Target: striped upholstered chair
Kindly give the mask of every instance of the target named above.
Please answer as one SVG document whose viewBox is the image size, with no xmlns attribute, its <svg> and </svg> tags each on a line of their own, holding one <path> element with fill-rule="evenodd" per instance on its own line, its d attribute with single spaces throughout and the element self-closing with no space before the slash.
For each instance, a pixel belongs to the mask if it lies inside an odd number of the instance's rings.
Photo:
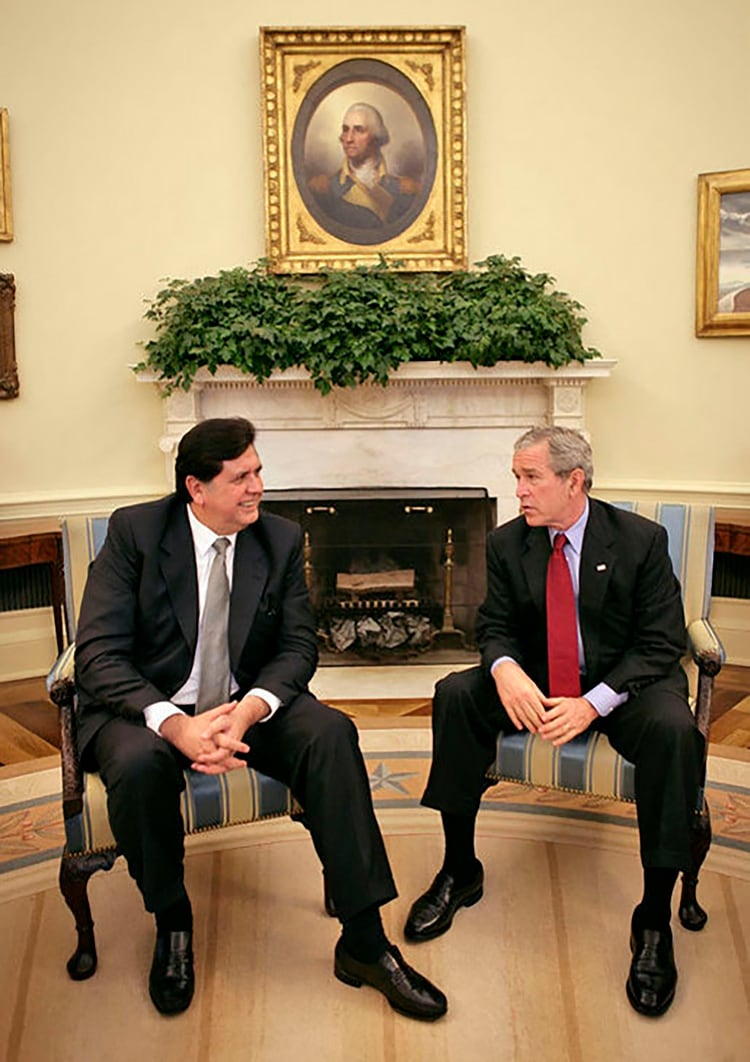
<svg viewBox="0 0 750 1062">
<path fill-rule="evenodd" d="M 685 664 L 691 684 L 691 696 L 698 726 L 707 739 L 709 731 L 713 682 L 724 661 L 724 650 L 708 619 L 710 603 L 714 542 L 714 513 L 711 506 L 617 501 L 616 505 L 655 520 L 664 526 L 668 534 L 670 555 L 675 573 L 681 583 L 687 627 L 688 649 Z M 604 735 L 592 732 L 578 736 L 564 746 L 554 748 L 536 736 L 525 732 L 499 736 L 495 759 L 488 771 L 488 781 L 509 781 L 634 802 L 634 767 L 615 752 Z M 691 930 L 702 929 L 708 917 L 696 899 L 698 873 L 711 843 L 709 809 L 701 791 L 695 817 L 692 873 L 683 873 L 679 915 L 682 925 Z"/>
<path fill-rule="evenodd" d="M 119 854 L 110 829 L 106 806 L 106 793 L 99 775 L 81 771 L 76 750 L 75 686 L 73 680 L 73 660 L 75 645 L 72 641 L 50 671 L 47 682 L 50 695 L 60 712 L 65 843 L 61 859 L 59 877 L 61 892 L 74 917 L 78 936 L 77 947 L 67 964 L 68 974 L 75 980 L 82 980 L 94 975 L 97 958 L 93 923 L 87 891 L 90 877 L 97 871 L 111 869 Z M 212 777 L 186 769 L 185 775 L 186 786 L 182 796 L 182 811 L 187 834 L 191 835 L 228 826 L 238 826 L 285 815 L 301 818 L 301 812 L 287 787 L 249 767 Z M 96 515 L 67 518 L 63 522 L 63 537 L 69 629 L 74 639 L 78 611 L 89 564 L 103 544 L 109 517 Z M 325 902 L 330 912 L 330 901 L 326 895 Z"/>
</svg>

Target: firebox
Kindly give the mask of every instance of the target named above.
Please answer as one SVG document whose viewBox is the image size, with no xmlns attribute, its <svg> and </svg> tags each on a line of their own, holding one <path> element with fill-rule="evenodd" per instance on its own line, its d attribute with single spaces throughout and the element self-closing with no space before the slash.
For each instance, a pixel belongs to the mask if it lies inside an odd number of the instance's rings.
<svg viewBox="0 0 750 1062">
<path fill-rule="evenodd" d="M 329 489 L 271 490 L 264 495 L 264 509 L 297 521 L 303 529 L 305 574 L 316 619 L 322 664 L 398 663 L 417 657 L 428 656 L 431 662 L 475 660 L 474 626 L 477 609 L 486 591 L 485 550 L 486 536 L 496 523 L 496 503 L 484 488 L 351 488 Z"/>
</svg>

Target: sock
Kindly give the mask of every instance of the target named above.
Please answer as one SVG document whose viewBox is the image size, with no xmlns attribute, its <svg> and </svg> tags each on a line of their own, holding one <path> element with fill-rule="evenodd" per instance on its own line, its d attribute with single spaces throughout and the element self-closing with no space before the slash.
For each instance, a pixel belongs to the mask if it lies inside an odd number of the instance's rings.
<svg viewBox="0 0 750 1062">
<path fill-rule="evenodd" d="M 157 933 L 162 936 L 172 932 L 187 931 L 192 931 L 193 920 L 191 903 L 185 892 L 182 898 L 169 906 L 155 912 Z"/>
<path fill-rule="evenodd" d="M 362 963 L 374 963 L 379 959 L 386 949 L 389 943 L 384 931 L 380 914 L 379 906 L 373 905 L 342 923 L 342 942 L 345 950 L 353 958 Z"/>
<path fill-rule="evenodd" d="M 643 898 L 640 904 L 636 909 L 636 920 L 641 929 L 667 929 L 671 919 L 671 901 L 672 895 L 679 871 L 674 868 L 646 867 L 644 871 L 644 889 Z"/>
<path fill-rule="evenodd" d="M 474 844 L 475 816 L 441 812 L 445 841 L 445 855 L 442 869 L 451 874 L 459 885 L 468 884 L 476 875 L 480 865 L 476 856 Z"/>
</svg>

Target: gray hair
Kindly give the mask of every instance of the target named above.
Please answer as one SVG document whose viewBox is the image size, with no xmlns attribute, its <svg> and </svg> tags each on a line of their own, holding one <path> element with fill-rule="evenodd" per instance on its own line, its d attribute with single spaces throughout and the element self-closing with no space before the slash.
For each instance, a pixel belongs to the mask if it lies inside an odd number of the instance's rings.
<svg viewBox="0 0 750 1062">
<path fill-rule="evenodd" d="M 381 147 L 389 143 L 390 137 L 380 112 L 376 108 L 371 105 L 359 102 L 351 105 L 347 109 L 344 115 L 344 122 L 350 113 L 358 111 L 364 114 L 367 119 L 368 129 L 374 139 L 378 144 Z"/>
<path fill-rule="evenodd" d="M 557 476 L 564 477 L 579 467 L 584 472 L 584 492 L 589 494 L 593 481 L 593 463 L 591 447 L 580 431 L 558 426 L 551 427 L 534 427 L 523 434 L 514 444 L 514 453 L 544 442 L 548 443 L 550 459 L 550 467 Z"/>
</svg>

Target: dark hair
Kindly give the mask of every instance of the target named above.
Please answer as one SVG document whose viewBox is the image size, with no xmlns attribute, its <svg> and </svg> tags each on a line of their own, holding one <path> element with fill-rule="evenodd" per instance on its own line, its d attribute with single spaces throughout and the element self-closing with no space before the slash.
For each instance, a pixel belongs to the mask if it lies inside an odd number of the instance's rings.
<svg viewBox="0 0 750 1062">
<path fill-rule="evenodd" d="M 180 440 L 175 463 L 175 488 L 178 498 L 187 503 L 192 499 L 185 485 L 186 477 L 191 475 L 203 482 L 208 482 L 221 472 L 223 462 L 241 456 L 255 440 L 255 428 L 247 419 L 240 417 L 207 419 L 200 422 L 187 432 Z"/>
</svg>

